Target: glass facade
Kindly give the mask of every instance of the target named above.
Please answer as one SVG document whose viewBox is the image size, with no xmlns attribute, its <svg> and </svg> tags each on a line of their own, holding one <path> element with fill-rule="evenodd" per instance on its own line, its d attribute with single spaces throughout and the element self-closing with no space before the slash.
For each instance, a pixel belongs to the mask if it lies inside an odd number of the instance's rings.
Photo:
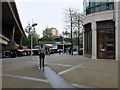
<svg viewBox="0 0 120 90">
<path fill-rule="evenodd" d="M 88 15 L 94 13 L 108 10 L 113 10 L 114 8 L 114 0 L 104 0 L 104 3 L 103 0 L 99 0 L 99 2 L 93 2 L 93 0 L 85 0 L 84 3 L 84 15 Z"/>
<path fill-rule="evenodd" d="M 115 59 L 115 29 L 114 22 L 112 21 L 100 21 L 102 22 L 97 22 L 97 49 L 98 47 L 97 51 L 98 51 L 97 57 L 103 59 Z"/>
<path fill-rule="evenodd" d="M 92 54 L 92 34 L 91 23 L 88 24 L 84 26 L 85 30 L 85 34 L 84 32 L 85 38 L 85 53 L 88 54 Z"/>
</svg>

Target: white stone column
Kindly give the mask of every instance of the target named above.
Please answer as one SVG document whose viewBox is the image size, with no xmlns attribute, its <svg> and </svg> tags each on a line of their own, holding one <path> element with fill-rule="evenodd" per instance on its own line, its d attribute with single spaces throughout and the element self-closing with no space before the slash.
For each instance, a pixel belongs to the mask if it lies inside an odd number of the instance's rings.
<svg viewBox="0 0 120 90">
<path fill-rule="evenodd" d="M 116 58 L 116 60 L 120 60 L 120 1 L 118 2 L 116 2 L 115 5 L 115 12 L 114 10 L 115 16 L 115 39 L 116 45 L 115 43 L 116 46 L 115 47 L 116 53 L 115 51 L 116 56 L 115 54 Z"/>
<path fill-rule="evenodd" d="M 96 22 L 94 20 L 92 23 L 92 27 L 91 25 L 92 29 L 92 58 L 95 59 L 97 58 L 97 37 L 96 26 Z"/>
<path fill-rule="evenodd" d="M 85 34 L 85 29 L 83 27 L 83 56 L 85 56 L 85 37 L 84 32 Z"/>
</svg>

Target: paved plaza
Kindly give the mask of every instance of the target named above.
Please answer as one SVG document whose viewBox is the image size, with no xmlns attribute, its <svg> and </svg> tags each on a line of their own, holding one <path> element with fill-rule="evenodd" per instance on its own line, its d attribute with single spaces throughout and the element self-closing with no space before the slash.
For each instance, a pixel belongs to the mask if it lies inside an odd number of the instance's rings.
<svg viewBox="0 0 120 90">
<path fill-rule="evenodd" d="M 86 58 L 82 56 L 77 55 L 61 54 L 53 54 L 49 55 L 46 55 L 45 64 L 45 68 L 44 72 L 43 70 L 38 68 L 39 62 L 39 57 L 37 56 L 28 56 L 13 58 L 4 58 L 2 61 L 2 84 L 3 88 L 58 88 L 56 87 L 61 88 L 118 88 L 118 61 L 116 60 L 93 60 L 90 58 Z M 61 84 L 64 83 L 64 85 Z M 57 85 L 58 83 L 59 87 Z"/>
</svg>

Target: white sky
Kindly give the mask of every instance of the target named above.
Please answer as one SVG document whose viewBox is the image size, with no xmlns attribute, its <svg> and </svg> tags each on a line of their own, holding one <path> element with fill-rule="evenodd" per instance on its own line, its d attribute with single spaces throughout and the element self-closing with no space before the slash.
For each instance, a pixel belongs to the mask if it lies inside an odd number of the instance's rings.
<svg viewBox="0 0 120 90">
<path fill-rule="evenodd" d="M 29 24 L 27 23 L 32 23 L 32 21 L 33 19 L 33 22 L 39 24 L 35 27 L 37 32 L 42 38 L 42 32 L 47 26 L 50 27 L 54 27 L 58 29 L 60 35 L 61 34 L 63 30 L 64 32 L 64 18 L 65 20 L 64 14 L 65 10 L 63 9 L 68 9 L 69 7 L 77 9 L 79 9 L 82 13 L 83 9 L 83 0 L 16 0 L 16 3 L 17 7 L 21 22 L 22 22 L 23 28 L 24 28 Z"/>
</svg>

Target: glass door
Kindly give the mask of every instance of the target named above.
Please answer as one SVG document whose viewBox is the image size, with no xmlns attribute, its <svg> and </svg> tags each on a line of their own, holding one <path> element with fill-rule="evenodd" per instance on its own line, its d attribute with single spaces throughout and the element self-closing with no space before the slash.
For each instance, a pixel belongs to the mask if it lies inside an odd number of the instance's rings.
<svg viewBox="0 0 120 90">
<path fill-rule="evenodd" d="M 103 59 L 115 59 L 115 40 L 114 36 L 115 38 L 114 33 L 114 29 L 100 29 L 99 31 L 98 29 L 98 33 L 97 36 L 98 34 L 97 43 L 97 47 L 98 45 L 97 52 L 97 57 Z"/>
</svg>

